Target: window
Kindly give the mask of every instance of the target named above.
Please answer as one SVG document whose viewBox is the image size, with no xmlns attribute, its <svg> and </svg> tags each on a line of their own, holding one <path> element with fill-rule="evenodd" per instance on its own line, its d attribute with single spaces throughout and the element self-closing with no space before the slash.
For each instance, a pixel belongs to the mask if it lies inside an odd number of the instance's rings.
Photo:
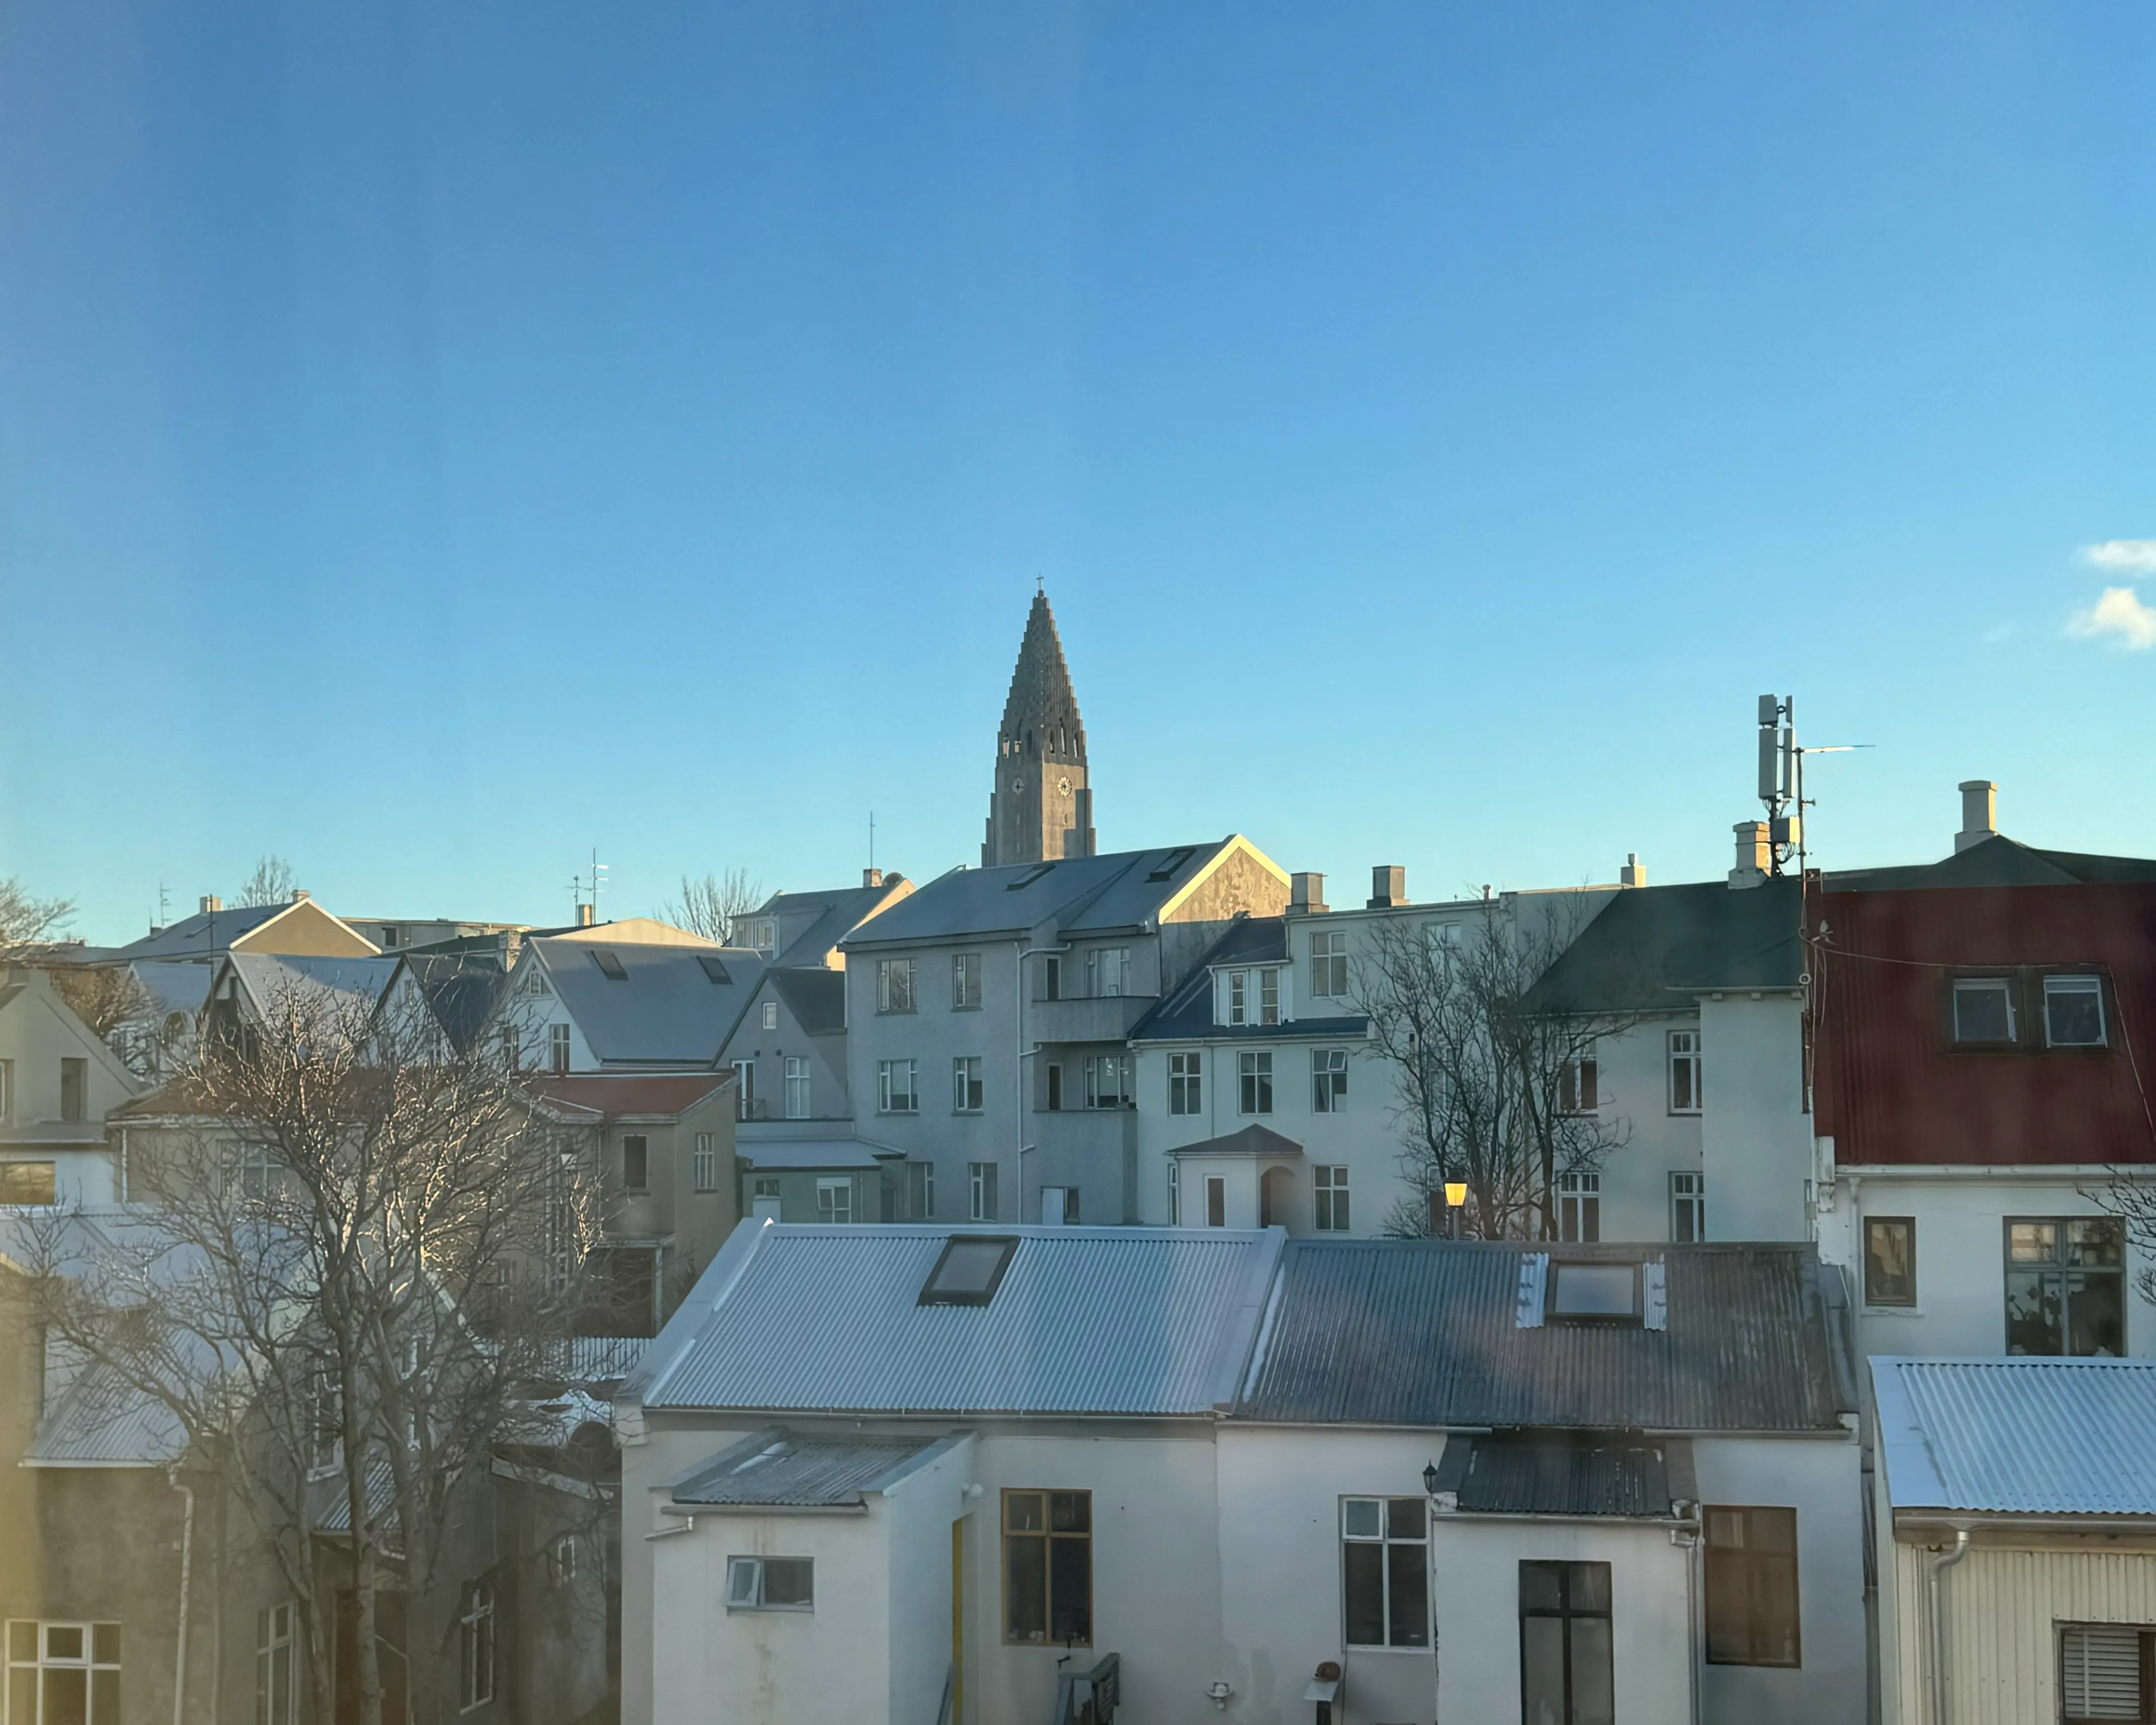
<svg viewBox="0 0 2156 1725">
<path fill-rule="evenodd" d="M 2007 978 L 1958 978 L 1952 984 L 1953 1037 L 1956 1044 L 2007 1045 L 2015 1041 L 2016 1019 L 2011 981 Z"/>
<path fill-rule="evenodd" d="M 1344 933 L 1336 931 L 1313 932 L 1309 939 L 1312 979 L 1312 992 L 1314 998 L 1339 998 L 1348 994 L 1347 965 Z"/>
<path fill-rule="evenodd" d="M 12 1123 L 13 1094 L 13 1062 L 10 1060 L 0 1060 L 0 1123 Z"/>
<path fill-rule="evenodd" d="M 803 1056 L 784 1056 L 783 1070 L 785 1118 L 804 1119 L 810 1117 L 811 1082 L 808 1058 Z"/>
<path fill-rule="evenodd" d="M 917 1297 L 919 1305 L 985 1305 L 989 1303 L 1015 1252 L 1017 1236 L 955 1235 L 950 1238 Z"/>
<path fill-rule="evenodd" d="M 850 1178 L 824 1176 L 817 1178 L 817 1198 L 818 1221 L 829 1224 L 850 1224 L 853 1219 L 853 1183 Z"/>
<path fill-rule="evenodd" d="M 974 1162 L 968 1164 L 969 1219 L 975 1221 L 995 1220 L 998 1216 L 997 1165 L 992 1162 Z"/>
<path fill-rule="evenodd" d="M 1348 1168 L 1344 1165 L 1317 1165 L 1313 1166 L 1314 1226 L 1319 1231 L 1348 1231 L 1350 1227 L 1350 1199 L 1348 1189 Z"/>
<path fill-rule="evenodd" d="M 2123 1226 L 2116 1217 L 2006 1219 L 2005 1319 L 2007 1352 L 2011 1354 L 2115 1357 L 2124 1354 Z"/>
<path fill-rule="evenodd" d="M 385 950 L 396 947 L 398 943 L 398 931 L 394 926 L 383 926 L 381 945 Z"/>
<path fill-rule="evenodd" d="M 0 1161 L 0 1204 L 50 1206 L 57 1203 L 56 1163 L 50 1161 Z"/>
<path fill-rule="evenodd" d="M 1560 1068 L 1558 1083 L 1558 1106 L 1561 1111 L 1569 1114 L 1595 1112 L 1600 1103 L 1598 1062 L 1593 1058 L 1584 1057 L 1566 1060 Z"/>
<path fill-rule="evenodd" d="M 701 1194 L 717 1190 L 717 1163 L 715 1132 L 700 1132 L 695 1135 L 692 1166 L 694 1189 Z"/>
<path fill-rule="evenodd" d="M 1701 1033 L 1692 1030 L 1676 1030 L 1668 1033 L 1667 1045 L 1669 1111 L 1676 1114 L 1698 1113 L 1702 1108 Z"/>
<path fill-rule="evenodd" d="M 1090 1491 L 1007 1490 L 1003 1494 L 1003 1542 L 1005 1641 L 1015 1643 L 1050 1643 L 1074 1646 L 1091 1645 L 1091 1526 Z"/>
<path fill-rule="evenodd" d="M 984 1093 L 982 1057 L 954 1057 L 952 1066 L 953 1090 L 952 1111 L 960 1113 L 976 1113 L 983 1111 Z"/>
<path fill-rule="evenodd" d="M 1180 1202 L 1180 1164 L 1172 1156 L 1167 1162 L 1168 1222 L 1172 1227 L 1181 1224 Z"/>
<path fill-rule="evenodd" d="M 1576 1172 L 1559 1175 L 1558 1183 L 1558 1239 L 1567 1241 L 1587 1243 L 1599 1241 L 1599 1173 Z"/>
<path fill-rule="evenodd" d="M 1313 1084 L 1312 1108 L 1317 1113 L 1344 1112 L 1348 1091 L 1348 1052 L 1344 1050 L 1312 1050 L 1311 1056 Z"/>
<path fill-rule="evenodd" d="M 332 1474 L 341 1467 L 343 1452 L 341 1392 L 335 1378 L 327 1365 L 317 1363 L 312 1369 L 310 1380 L 309 1438 L 311 1476 L 320 1477 Z"/>
<path fill-rule="evenodd" d="M 1248 973 L 1242 971 L 1228 973 L 1227 1023 L 1231 1025 L 1240 1025 L 1248 1022 Z"/>
<path fill-rule="evenodd" d="M 1060 1064 L 1050 1064 L 1046 1069 L 1046 1106 L 1049 1111 L 1060 1111 L 1063 1106 L 1062 1087 L 1063 1069 Z"/>
<path fill-rule="evenodd" d="M 1225 1176 L 1207 1175 L 1204 1181 L 1206 1215 L 1204 1226 L 1218 1228 L 1225 1226 L 1224 1209 Z"/>
<path fill-rule="evenodd" d="M 297 1716 L 297 1674 L 294 1643 L 294 1606 L 289 1602 L 258 1612 L 254 1725 L 292 1725 Z"/>
<path fill-rule="evenodd" d="M 1908 1217 L 1867 1217 L 1865 1220 L 1864 1299 L 1867 1305 L 1909 1307 L 1917 1304 L 1915 1219 Z"/>
<path fill-rule="evenodd" d="M 1277 1025 L 1280 1022 L 1280 973 L 1277 968 L 1269 968 L 1259 971 L 1259 1023 L 1265 1025 Z"/>
<path fill-rule="evenodd" d="M 1270 1051 L 1244 1051 L 1238 1055 L 1240 1111 L 1245 1115 L 1269 1114 L 1273 1111 L 1273 1081 L 1272 1055 Z"/>
<path fill-rule="evenodd" d="M 767 1000 L 762 1006 L 762 1027 L 767 1030 L 774 1030 L 778 1028 L 778 1005 L 775 1000 Z"/>
<path fill-rule="evenodd" d="M 1551 1263 L 1545 1313 L 1547 1319 L 1574 1323 L 1638 1323 L 1642 1317 L 1640 1266 L 1630 1262 L 1575 1261 Z"/>
<path fill-rule="evenodd" d="M 549 1566 L 552 1584 L 557 1587 L 572 1584 L 577 1577 L 578 1564 L 577 1540 L 573 1534 L 564 1534 L 554 1542 L 549 1554 Z"/>
<path fill-rule="evenodd" d="M 63 1122 L 79 1122 L 86 1118 L 87 1059 L 67 1056 L 60 1060 L 60 1117 Z"/>
<path fill-rule="evenodd" d="M 1522 1719 L 1529 1725 L 1612 1725 L 1614 1719 L 1611 1615 L 1611 1568 L 1607 1563 L 1521 1562 L 1519 1582 Z"/>
<path fill-rule="evenodd" d="M 1706 1507 L 1705 1600 L 1707 1656 L 1708 1663 L 1795 1667 L 1800 1665 L 1796 1513 L 1793 1508 L 1709 1507 Z"/>
<path fill-rule="evenodd" d="M 2156 1637 L 2148 1628 L 2128 1625 L 2062 1625 L 2060 1633 L 2061 1710 L 2066 1725 L 2094 1725 L 2100 1721 L 2148 1721 L 2155 1712 L 2147 1685 L 2153 1666 L 2151 1640 Z"/>
<path fill-rule="evenodd" d="M 593 963 L 606 978 L 613 981 L 626 980 L 626 969 L 617 954 L 609 949 L 593 948 L 591 954 Z"/>
<path fill-rule="evenodd" d="M 649 1180 L 648 1137 L 642 1134 L 624 1134 L 622 1142 L 622 1176 L 624 1190 L 642 1193 L 648 1189 Z"/>
<path fill-rule="evenodd" d="M 282 1163 L 268 1147 L 258 1144 L 242 1144 L 235 1150 L 232 1177 L 244 1199 L 258 1203 L 273 1203 L 282 1197 L 286 1171 Z"/>
<path fill-rule="evenodd" d="M 493 1701 L 495 1692 L 495 1596 L 490 1582 L 479 1581 L 468 1586 L 459 1620 L 460 1661 L 459 1710 L 469 1712 Z"/>
<path fill-rule="evenodd" d="M 914 1162 L 906 1164 L 906 1172 L 909 1221 L 923 1221 L 933 1219 L 935 1207 L 935 1168 L 932 1162 Z"/>
<path fill-rule="evenodd" d="M 2044 1009 L 2046 1046 L 2056 1048 L 2101 1048 L 2107 1043 L 2101 978 L 2093 975 L 2052 975 L 2043 978 Z"/>
<path fill-rule="evenodd" d="M 805 1558 L 732 1556 L 728 1557 L 726 1609 L 730 1611 L 814 1611 L 814 1559 Z"/>
<path fill-rule="evenodd" d="M 1420 1497 L 1389 1499 L 1348 1498 L 1342 1502 L 1342 1563 L 1347 1644 L 1351 1646 L 1422 1648 L 1430 1645 L 1427 1504 Z"/>
<path fill-rule="evenodd" d="M 908 1014 L 916 1011 L 916 968 L 914 959 L 880 959 L 877 964 L 877 1009 L 880 1014 Z"/>
<path fill-rule="evenodd" d="M 550 1026 L 550 1065 L 555 1073 L 567 1073 L 571 1064 L 571 1026 L 566 1023 L 555 1023 Z"/>
<path fill-rule="evenodd" d="M 878 1111 L 888 1113 L 911 1113 L 917 1111 L 918 1101 L 916 1086 L 916 1062 L 911 1059 L 880 1060 L 878 1064 Z"/>
<path fill-rule="evenodd" d="M 731 973 L 722 959 L 714 953 L 701 952 L 697 954 L 697 962 L 710 983 L 718 986 L 730 986 L 732 982 Z"/>
<path fill-rule="evenodd" d="M 977 1009 L 982 1005 L 981 955 L 977 952 L 963 952 L 952 956 L 952 1007 L 954 1010 Z"/>
<path fill-rule="evenodd" d="M 1043 999 L 1050 1002 L 1063 999 L 1062 981 L 1062 958 L 1057 955 L 1047 955 L 1043 961 Z"/>
<path fill-rule="evenodd" d="M 522 1063 L 522 1045 L 520 1028 L 514 1024 L 503 1024 L 499 1031 L 502 1063 L 506 1070 L 513 1072 L 521 1070 Z"/>
<path fill-rule="evenodd" d="M 758 1199 L 778 1200 L 782 1194 L 780 1177 L 773 1175 L 755 1177 L 752 1185 L 752 1198 Z"/>
<path fill-rule="evenodd" d="M 756 1062 L 753 1059 L 737 1060 L 733 1064 L 737 1077 L 737 1115 L 739 1121 L 756 1118 Z"/>
<path fill-rule="evenodd" d="M 1170 1114 L 1192 1116 L 1202 1113 L 1202 1056 L 1197 1052 L 1170 1054 L 1168 1058 Z"/>
<path fill-rule="evenodd" d="M 12 1620 L 6 1625 L 6 1716 L 11 1725 L 119 1725 L 121 1718 L 120 1626 L 117 1623 L 68 1623 Z"/>
<path fill-rule="evenodd" d="M 740 944 L 759 953 L 768 960 L 775 950 L 776 933 L 776 918 L 769 916 L 755 916 L 741 920 L 737 925 L 740 936 Z"/>
<path fill-rule="evenodd" d="M 1121 997 L 1128 993 L 1129 968 L 1129 950 L 1125 947 L 1096 949 L 1089 952 L 1087 961 L 1091 983 L 1091 993 L 1097 998 Z"/>
<path fill-rule="evenodd" d="M 1706 1240 L 1704 1175 L 1696 1172 L 1672 1172 L 1670 1176 L 1671 1240 L 1677 1243 L 1699 1243 Z"/>
<path fill-rule="evenodd" d="M 1131 1102 L 1130 1060 L 1127 1055 L 1088 1055 L 1083 1060 L 1084 1103 L 1088 1109 L 1121 1109 Z"/>
</svg>

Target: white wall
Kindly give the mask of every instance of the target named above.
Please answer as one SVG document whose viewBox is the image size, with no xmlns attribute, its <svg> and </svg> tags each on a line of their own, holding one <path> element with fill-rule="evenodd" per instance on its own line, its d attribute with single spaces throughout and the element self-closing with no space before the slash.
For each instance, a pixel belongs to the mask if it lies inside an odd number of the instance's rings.
<svg viewBox="0 0 2156 1725">
<path fill-rule="evenodd" d="M 1813 1168 L 1812 1117 L 1803 1109 L 1802 1000 L 1787 990 L 1758 994 L 1730 991 L 1700 1001 L 1706 1108 L 1702 1118 L 1702 1163 L 1707 1187 L 1709 1238 L 1727 1240 L 1804 1240 L 1811 1238 L 1805 1185 Z"/>
</svg>

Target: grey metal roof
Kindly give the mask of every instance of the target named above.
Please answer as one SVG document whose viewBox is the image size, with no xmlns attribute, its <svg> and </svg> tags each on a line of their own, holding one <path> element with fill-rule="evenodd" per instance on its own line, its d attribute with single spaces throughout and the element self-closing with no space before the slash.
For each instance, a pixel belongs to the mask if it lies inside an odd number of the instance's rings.
<svg viewBox="0 0 2156 1725">
<path fill-rule="evenodd" d="M 1881 1356 L 1871 1361 L 1887 1495 L 1892 1508 L 2046 1515 L 2156 1517 L 2156 1360 L 2012 1358 L 1917 1360 Z"/>
<path fill-rule="evenodd" d="M 1234 1132 L 1170 1148 L 1169 1155 L 1257 1155 L 1295 1156 L 1303 1154 L 1303 1145 L 1258 1123 L 1254 1122 Z"/>
<path fill-rule="evenodd" d="M 86 1366 L 47 1411 L 22 1460 L 28 1466 L 164 1466 L 184 1455 L 187 1444 L 183 1425 L 166 1404 L 127 1384 L 107 1368 L 95 1364 Z"/>
<path fill-rule="evenodd" d="M 846 1027 L 845 973 L 817 967 L 783 967 L 774 968 L 770 976 L 774 991 L 803 1031 L 813 1035 L 841 1033 Z"/>
<path fill-rule="evenodd" d="M 868 1169 L 880 1167 L 879 1158 L 903 1156 L 902 1150 L 854 1137 L 737 1137 L 736 1151 L 737 1159 L 748 1166 L 763 1170 Z"/>
<path fill-rule="evenodd" d="M 622 1396 L 654 1409 L 1182 1414 L 1204 1413 L 1232 1398 L 1281 1243 L 1281 1230 L 1188 1230 L 1133 1228 L 780 1224 L 743 1222 L 652 1346 Z M 1014 1235 L 1016 1255 L 986 1306 L 921 1306 L 920 1291 L 952 1234 Z"/>
<path fill-rule="evenodd" d="M 758 988 L 766 966 L 757 952 L 735 948 L 608 941 L 581 937 L 531 938 L 526 944 L 598 1059 L 606 1062 L 678 1066 L 712 1065 Z M 593 955 L 610 953 L 626 973 L 621 981 L 605 975 Z M 729 980 L 713 982 L 704 961 L 717 960 Z"/>
<path fill-rule="evenodd" d="M 673 1502 L 688 1505 L 841 1507 L 860 1505 L 867 1494 L 887 1488 L 958 1440 L 948 1437 L 929 1441 L 866 1437 L 836 1440 L 798 1438 L 781 1430 L 758 1432 L 670 1481 Z"/>
<path fill-rule="evenodd" d="M 203 1009 L 214 976 L 213 967 L 198 961 L 140 961 L 130 965 L 135 978 L 150 998 L 153 1011 L 161 1018 L 176 1010 L 192 1017 Z"/>
<path fill-rule="evenodd" d="M 1527 997 L 1531 1009 L 1561 1013 L 1624 1011 L 1687 1006 L 1700 992 L 1723 988 L 1794 988 L 1802 969 L 1799 883 L 1786 876 L 1742 890 L 1717 882 L 1625 889 L 1613 896 L 1537 981 Z"/>
<path fill-rule="evenodd" d="M 267 1009 L 287 993 L 304 999 L 347 1000 L 371 1008 L 378 1004 L 403 961 L 396 957 L 332 957 L 240 952 L 229 953 L 226 961 L 259 1010 Z"/>
<path fill-rule="evenodd" d="M 265 906 L 237 906 L 184 917 L 137 940 L 114 949 L 113 956 L 122 960 L 172 959 L 220 954 L 239 938 L 291 908 L 291 902 Z"/>
<path fill-rule="evenodd" d="M 839 945 L 849 952 L 901 943 L 1019 935 L 1049 923 L 1067 936 L 1137 927 L 1219 860 L 1236 840 L 1231 837 L 1207 843 L 1065 859 L 1050 863 L 950 871 L 850 933 Z"/>
<path fill-rule="evenodd" d="M 1832 1430 L 1856 1404 L 1837 1281 L 1808 1245 L 1774 1244 L 1684 1246 L 1549 1245 L 1374 1240 L 1290 1242 L 1282 1256 L 1279 1289 L 1236 1416 L 1260 1420 L 1445 1427 L 1630 1428 L 1654 1431 Z M 1666 1328 L 1547 1323 L 1523 1328 L 1517 1319 L 1522 1260 L 1543 1252 L 1568 1260 L 1662 1259 L 1666 1266 Z"/>
<path fill-rule="evenodd" d="M 906 885 L 902 877 L 893 875 L 884 885 L 836 889 L 820 892 L 776 892 L 757 911 L 791 923 L 804 916 L 813 919 L 793 934 L 773 956 L 774 964 L 820 968 L 823 956 L 836 947 L 844 936 L 875 913 L 880 905 Z"/>
<path fill-rule="evenodd" d="M 1688 1438 L 1647 1439 L 1634 1434 L 1601 1431 L 1554 1439 L 1541 1435 L 1451 1435 L 1439 1465 L 1438 1492 L 1453 1495 L 1458 1511 L 1472 1513 L 1662 1518 L 1672 1515 L 1676 1501 L 1695 1497 Z"/>
</svg>

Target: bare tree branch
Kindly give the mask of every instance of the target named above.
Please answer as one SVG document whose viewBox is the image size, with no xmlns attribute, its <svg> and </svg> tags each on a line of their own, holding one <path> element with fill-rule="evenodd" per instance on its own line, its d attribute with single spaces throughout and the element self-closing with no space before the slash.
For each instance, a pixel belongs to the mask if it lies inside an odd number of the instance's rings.
<svg viewBox="0 0 2156 1725">
<path fill-rule="evenodd" d="M 38 899 L 28 892 L 17 877 L 0 880 L 0 959 L 25 960 L 54 944 L 74 916 L 76 906 L 71 899 Z"/>
<path fill-rule="evenodd" d="M 290 864 L 279 855 L 270 854 L 262 856 L 237 895 L 238 906 L 249 907 L 280 906 L 291 901 L 295 896 L 295 877 Z"/>
<path fill-rule="evenodd" d="M 767 896 L 761 883 L 752 880 L 745 869 L 737 867 L 720 875 L 707 873 L 700 878 L 683 875 L 680 899 L 661 906 L 659 919 L 726 947 L 739 944 L 735 938 L 739 921 L 763 903 Z"/>
</svg>

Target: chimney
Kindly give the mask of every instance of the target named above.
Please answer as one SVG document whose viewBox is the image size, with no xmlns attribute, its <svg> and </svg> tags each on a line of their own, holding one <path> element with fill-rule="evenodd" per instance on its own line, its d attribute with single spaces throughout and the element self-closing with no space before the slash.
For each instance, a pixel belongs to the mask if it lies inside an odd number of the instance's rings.
<svg viewBox="0 0 2156 1725">
<path fill-rule="evenodd" d="M 883 883 L 883 875 L 880 869 L 867 867 L 862 870 L 862 886 L 865 888 L 880 887 Z"/>
<path fill-rule="evenodd" d="M 1984 780 L 1963 781 L 1958 787 L 1962 798 L 1962 830 L 1956 834 L 1954 849 L 1957 854 L 1998 834 L 1996 812 L 1996 783 Z"/>
<path fill-rule="evenodd" d="M 579 903 L 577 906 L 577 926 L 588 928 L 595 926 L 595 906 L 588 903 Z"/>
<path fill-rule="evenodd" d="M 1735 824 L 1736 862 L 1727 878 L 1732 891 L 1759 886 L 1768 879 L 1772 865 L 1772 852 L 1768 824 L 1764 822 L 1751 821 Z"/>
<path fill-rule="evenodd" d="M 1647 870 L 1640 862 L 1637 853 L 1628 853 L 1626 862 L 1620 870 L 1620 884 L 1626 887 L 1642 887 L 1647 884 Z"/>
<path fill-rule="evenodd" d="M 1291 877 L 1290 914 L 1324 914 L 1329 909 L 1323 899 L 1324 877 L 1322 872 L 1294 872 Z"/>
<path fill-rule="evenodd" d="M 1405 868 L 1399 865 L 1379 865 L 1373 868 L 1372 894 L 1366 907 L 1373 909 L 1403 906 L 1409 903 L 1404 886 Z"/>
<path fill-rule="evenodd" d="M 215 895 L 204 895 L 199 898 L 199 910 L 202 914 L 213 914 L 221 912 L 223 907 L 221 897 Z"/>
<path fill-rule="evenodd" d="M 296 902 L 311 900 L 311 891 L 305 889 L 293 888 L 291 894 L 291 902 Z"/>
</svg>

